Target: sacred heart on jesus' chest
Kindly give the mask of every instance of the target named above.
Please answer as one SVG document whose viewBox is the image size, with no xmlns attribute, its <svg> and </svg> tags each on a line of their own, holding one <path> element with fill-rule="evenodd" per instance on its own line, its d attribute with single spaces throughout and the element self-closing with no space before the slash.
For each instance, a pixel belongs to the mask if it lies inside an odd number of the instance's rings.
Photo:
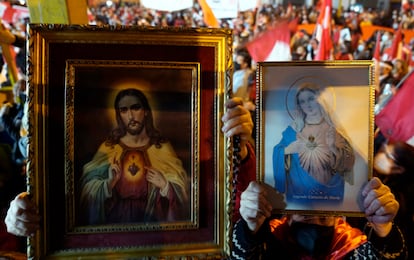
<svg viewBox="0 0 414 260">
<path fill-rule="evenodd" d="M 146 170 L 145 166 L 150 166 L 147 155 L 144 151 L 140 150 L 126 150 L 121 158 L 121 171 L 122 169 L 121 179 L 118 181 L 117 188 L 118 191 L 122 197 L 134 197 L 140 194 L 147 192 Z"/>
</svg>

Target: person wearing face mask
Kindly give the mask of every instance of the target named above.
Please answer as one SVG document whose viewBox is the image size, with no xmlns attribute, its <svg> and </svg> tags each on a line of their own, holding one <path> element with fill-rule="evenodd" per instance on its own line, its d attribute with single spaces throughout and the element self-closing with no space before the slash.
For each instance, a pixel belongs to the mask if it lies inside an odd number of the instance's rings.
<svg viewBox="0 0 414 260">
<path fill-rule="evenodd" d="M 393 220 L 398 209 L 398 203 L 388 188 L 378 178 L 374 178 L 366 184 L 361 193 L 364 199 L 364 210 L 369 223 L 366 229 L 366 233 L 359 229 L 351 226 L 343 216 L 318 216 L 291 214 L 280 217 L 272 215 L 267 189 L 264 185 L 254 181 L 250 182 L 248 188 L 241 194 L 240 207 L 241 218 L 235 223 L 232 236 L 232 259 L 280 259 L 284 260 L 307 259 L 407 259 L 407 251 L 403 234 L 397 225 L 393 224 Z"/>
<path fill-rule="evenodd" d="M 395 50 L 394 45 L 391 45 L 384 49 L 382 53 L 382 60 L 386 60 L 391 62 L 394 63 L 394 67 L 395 68 L 399 67 L 402 63 L 405 67 L 405 73 L 407 73 L 408 65 L 410 64 L 410 60 L 412 55 L 412 51 L 410 46 L 409 45 L 405 43 L 405 34 L 401 32 L 401 39 L 399 43 L 398 44 L 396 53 Z M 405 75 L 398 75 L 398 72 L 397 74 L 393 76 L 398 80 L 399 80 Z M 397 60 L 401 63 L 399 64 L 395 64 Z"/>
<path fill-rule="evenodd" d="M 310 61 L 315 59 L 315 58 L 317 54 L 319 43 L 317 39 L 316 38 L 312 38 L 307 46 L 307 51 L 306 60 Z"/>
<path fill-rule="evenodd" d="M 372 58 L 372 51 L 365 41 L 361 40 L 360 40 L 356 49 L 354 53 L 354 58 L 357 60 L 371 60 Z"/>
<path fill-rule="evenodd" d="M 241 169 L 239 175 L 245 174 L 248 176 L 239 176 L 237 186 L 243 186 L 247 180 L 251 180 L 246 189 L 237 196 L 236 201 L 239 201 L 239 219 L 235 222 L 232 232 L 231 259 L 279 259 L 283 260 L 312 259 L 409 259 L 404 235 L 398 226 L 393 222 L 399 208 L 399 204 L 388 186 L 384 185 L 379 178 L 375 177 L 368 181 L 361 191 L 365 216 L 367 221 L 364 229 L 360 229 L 352 225 L 342 216 L 302 215 L 298 214 L 272 215 L 271 196 L 275 193 L 269 192 L 269 186 L 255 181 L 254 164 L 243 164 L 253 166 L 249 169 Z M 253 154 L 248 158 L 255 158 Z"/>
<path fill-rule="evenodd" d="M 398 213 L 395 219 L 395 223 L 404 228 L 402 231 L 406 236 L 408 252 L 410 256 L 414 255 L 414 183 L 414 147 L 402 141 L 385 141 L 374 155 L 374 175 L 381 179 L 383 183 L 390 187 L 399 202 L 400 206 Z"/>
<path fill-rule="evenodd" d="M 381 37 L 380 49 L 380 53 L 384 53 L 387 48 L 391 47 L 393 38 L 393 33 L 388 31 L 384 31 Z M 383 57 L 382 60 L 388 60 L 388 58 L 387 57 Z"/>
<path fill-rule="evenodd" d="M 235 70 L 233 76 L 233 92 L 235 97 L 239 97 L 245 102 L 249 101 L 250 93 L 250 82 L 249 80 L 253 72 L 251 68 L 252 59 L 250 55 L 246 49 L 241 49 L 237 51 L 235 60 L 234 65 Z"/>
</svg>

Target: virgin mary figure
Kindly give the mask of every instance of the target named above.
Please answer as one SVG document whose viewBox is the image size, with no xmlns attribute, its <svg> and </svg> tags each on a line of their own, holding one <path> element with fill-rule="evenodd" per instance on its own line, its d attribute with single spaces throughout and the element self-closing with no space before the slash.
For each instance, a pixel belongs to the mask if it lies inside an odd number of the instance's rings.
<svg viewBox="0 0 414 260">
<path fill-rule="evenodd" d="M 322 97 L 322 88 L 313 83 L 304 83 L 298 87 L 295 97 L 296 112 L 290 125 L 283 131 L 281 141 L 273 148 L 273 169 L 275 181 L 275 187 L 279 192 L 284 193 L 288 202 L 305 203 L 320 202 L 339 203 L 343 201 L 345 180 L 353 185 L 353 167 L 355 160 L 354 151 L 344 131 L 335 123 L 328 107 Z"/>
</svg>

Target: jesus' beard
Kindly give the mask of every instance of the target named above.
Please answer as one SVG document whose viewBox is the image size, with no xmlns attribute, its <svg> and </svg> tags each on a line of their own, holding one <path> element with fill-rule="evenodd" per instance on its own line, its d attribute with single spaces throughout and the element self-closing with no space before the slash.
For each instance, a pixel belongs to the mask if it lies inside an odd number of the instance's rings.
<svg viewBox="0 0 414 260">
<path fill-rule="evenodd" d="M 132 135 L 137 135 L 141 134 L 144 129 L 144 124 L 140 122 L 136 121 L 130 121 L 127 126 L 126 129 L 127 132 Z M 138 125 L 137 126 L 136 128 L 130 126 L 134 124 Z"/>
</svg>

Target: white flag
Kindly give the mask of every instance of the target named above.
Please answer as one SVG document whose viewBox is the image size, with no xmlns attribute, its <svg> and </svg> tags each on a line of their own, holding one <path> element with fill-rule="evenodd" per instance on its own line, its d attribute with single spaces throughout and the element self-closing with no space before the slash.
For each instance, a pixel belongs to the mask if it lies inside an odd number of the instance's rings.
<svg viewBox="0 0 414 260">
<path fill-rule="evenodd" d="M 238 0 L 206 0 L 207 3 L 213 12 L 215 17 L 218 19 L 229 18 L 236 18 L 238 13 Z"/>
<path fill-rule="evenodd" d="M 258 5 L 258 0 L 238 0 L 238 5 L 239 11 L 244 11 L 251 10 L 255 9 Z"/>
<path fill-rule="evenodd" d="M 149 9 L 153 9 L 163 11 L 170 12 L 182 10 L 192 8 L 193 6 L 193 0 L 176 0 L 172 1 L 168 0 L 141 0 L 141 4 L 145 7 Z"/>
</svg>

